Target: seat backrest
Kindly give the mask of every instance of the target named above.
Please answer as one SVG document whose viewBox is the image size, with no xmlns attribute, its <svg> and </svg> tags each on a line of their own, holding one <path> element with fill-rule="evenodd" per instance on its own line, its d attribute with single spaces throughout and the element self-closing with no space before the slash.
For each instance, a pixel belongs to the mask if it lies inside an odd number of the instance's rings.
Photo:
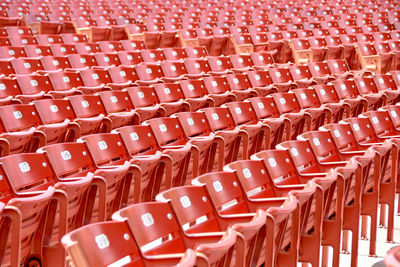
<svg viewBox="0 0 400 267">
<path fill-rule="evenodd" d="M 77 53 L 75 46 L 71 44 L 63 44 L 65 43 L 59 44 L 50 44 L 50 49 L 53 55 L 56 56 L 66 56 L 70 54 L 74 54 Z"/>
<path fill-rule="evenodd" d="M 165 60 L 165 57 L 162 50 L 152 49 L 146 49 L 148 50 L 143 50 L 141 51 L 141 55 L 145 63 L 146 62 L 161 62 Z"/>
<path fill-rule="evenodd" d="M 226 77 L 220 76 L 212 76 L 210 77 L 205 77 L 203 80 L 207 90 L 210 94 L 217 94 L 224 93 L 230 91 L 230 90 Z"/>
<path fill-rule="evenodd" d="M 150 107 L 156 104 L 159 104 L 160 102 L 154 89 L 154 87 L 145 86 L 142 86 L 138 87 L 132 87 L 126 88 L 126 90 L 134 107 L 136 108 L 145 107 Z"/>
<path fill-rule="evenodd" d="M 284 83 L 291 82 L 293 79 L 288 69 L 286 68 L 269 68 L 268 71 L 272 80 L 273 83 Z"/>
<path fill-rule="evenodd" d="M 121 40 L 121 44 L 125 51 L 137 51 L 141 50 L 146 49 L 144 41 L 138 40 Z"/>
<path fill-rule="evenodd" d="M 280 113 L 276 106 L 276 104 L 273 98 L 271 97 L 256 97 L 247 99 L 252 105 L 252 106 L 256 114 L 259 119 L 276 118 L 280 117 Z"/>
<path fill-rule="evenodd" d="M 179 101 L 180 99 L 184 99 L 184 96 L 180 88 L 179 84 L 175 83 L 157 83 L 159 84 L 154 84 L 153 86 L 158 97 L 161 103 L 165 103 Z"/>
<path fill-rule="evenodd" d="M 54 90 L 57 91 L 68 90 L 73 88 L 77 88 L 84 85 L 81 78 L 78 72 L 70 72 L 59 70 L 61 71 L 50 72 L 48 75 L 49 79 Z"/>
<path fill-rule="evenodd" d="M 331 74 L 329 70 L 328 66 L 326 62 L 309 62 L 308 65 L 310 71 L 313 77 L 319 77 L 323 76 L 328 75 L 330 76 Z"/>
<path fill-rule="evenodd" d="M 52 87 L 47 76 L 43 75 L 33 74 L 29 75 L 18 75 L 16 79 L 20 89 L 23 94 L 28 94 L 26 95 L 33 94 L 43 92 L 47 92 L 52 91 Z"/>
<path fill-rule="evenodd" d="M 250 102 L 228 102 L 230 103 L 225 103 L 224 106 L 228 107 L 232 115 L 233 119 L 237 125 L 252 123 L 257 123 L 258 121 L 257 115 L 256 115 Z"/>
<path fill-rule="evenodd" d="M 13 59 L 10 61 L 13 68 L 16 74 L 24 75 L 25 74 L 30 74 L 35 72 L 39 70 L 43 70 L 43 67 L 39 59 L 35 58 L 21 58 L 17 59 Z"/>
<path fill-rule="evenodd" d="M 179 224 L 172 209 L 168 203 L 154 202 L 146 202 L 148 203 L 143 203 L 131 205 L 116 212 L 113 216 L 113 220 L 126 220 L 131 230 L 133 229 L 132 233 L 139 247 L 145 255 L 181 253 L 186 249 L 184 242 L 181 236 Z M 144 251 L 142 247 L 158 240 L 162 240 L 161 244 L 152 243 L 156 245 L 148 250 Z M 170 236 L 172 237 L 166 240 L 162 239 Z"/>
<path fill-rule="evenodd" d="M 121 64 L 119 60 L 118 56 L 116 53 L 108 52 L 103 52 L 99 53 L 95 53 L 94 55 L 98 66 L 104 67 L 113 66 L 118 66 Z"/>
<path fill-rule="evenodd" d="M 373 142 L 377 143 L 379 142 L 369 119 L 365 117 L 360 117 L 356 118 L 348 118 L 344 120 L 345 122 L 349 123 L 352 130 L 355 138 L 358 143 L 368 143 Z"/>
<path fill-rule="evenodd" d="M 215 107 L 211 108 L 205 108 L 200 110 L 205 113 L 208 122 L 212 130 L 215 132 L 222 130 L 227 130 L 232 129 L 236 127 L 236 125 L 230 113 L 228 108 L 218 107 Z"/>
<path fill-rule="evenodd" d="M 23 195 L 24 192 L 29 192 L 46 191 L 48 187 L 54 184 L 55 179 L 49 163 L 43 154 L 37 153 L 20 153 L 0 158 L 1 168 L 12 190 L 14 195 Z"/>
<path fill-rule="evenodd" d="M 316 92 L 322 104 L 333 103 L 338 103 L 340 100 L 332 84 L 319 84 L 314 86 Z"/>
<path fill-rule="evenodd" d="M 27 104 L 16 104 L 14 105 L 0 106 L 0 118 L 2 125 L 3 131 L 8 132 L 17 132 L 21 131 L 28 130 L 32 127 L 36 127 L 42 124 L 34 106 Z"/>
<path fill-rule="evenodd" d="M 74 265 L 87 264 L 91 266 L 107 266 L 121 260 L 129 259 L 129 264 L 140 267 L 144 266 L 143 260 L 141 257 L 139 249 L 132 234 L 127 222 L 110 221 L 108 222 L 93 223 L 68 233 L 62 240 L 63 244 L 71 258 Z"/>
<path fill-rule="evenodd" d="M 77 95 L 68 97 L 75 114 L 78 118 L 87 118 L 96 116 L 100 114 L 106 114 L 104 107 L 99 96 L 95 95 Z"/>
<path fill-rule="evenodd" d="M 294 89 L 293 91 L 299 104 L 300 104 L 301 108 L 318 108 L 322 105 L 319 99 L 317 94 L 313 88 L 297 88 L 299 89 Z"/>
<path fill-rule="evenodd" d="M 99 41 L 98 43 L 101 51 L 104 52 L 115 52 L 122 51 L 124 50 L 122 45 L 121 42 L 117 41 Z"/>
<path fill-rule="evenodd" d="M 302 109 L 301 108 L 296 98 L 295 94 L 291 93 L 275 93 L 271 95 L 274 98 L 277 108 L 281 114 L 293 112 L 298 112 Z"/>
<path fill-rule="evenodd" d="M 253 63 L 251 58 L 250 55 L 229 55 L 230 59 L 233 66 L 233 68 L 237 68 L 238 69 L 242 68 L 251 67 L 253 66 Z"/>
<path fill-rule="evenodd" d="M 188 138 L 199 136 L 206 136 L 210 135 L 212 131 L 211 130 L 206 117 L 204 113 L 200 112 L 179 112 L 181 113 L 176 113 L 175 112 L 174 117 L 178 118 L 178 119 L 183 130 L 186 136 L 190 137 Z"/>
<path fill-rule="evenodd" d="M 289 67 L 290 74 L 294 81 L 296 81 L 302 79 L 311 79 L 312 77 L 310 72 L 307 66 L 303 65 L 293 65 Z"/>
<path fill-rule="evenodd" d="M 50 163 L 53 170 L 56 176 L 61 180 L 84 175 L 85 177 L 88 172 L 95 172 L 95 166 L 90 154 L 84 143 L 72 142 L 70 143 L 60 143 L 46 146 L 42 147 L 37 151 L 40 153 L 44 153 L 47 159 Z"/>
<path fill-rule="evenodd" d="M 355 77 L 354 79 L 354 83 L 355 83 L 357 88 L 360 93 L 360 94 L 377 93 L 378 93 L 378 90 L 372 77 Z"/>
<path fill-rule="evenodd" d="M 232 62 L 231 62 L 229 57 L 221 56 L 217 56 L 219 57 L 208 57 L 208 62 L 210 67 L 212 71 L 225 71 L 233 68 Z"/>
<path fill-rule="evenodd" d="M 166 60 L 179 60 L 187 58 L 187 56 L 185 52 L 184 48 L 172 47 L 174 48 L 169 47 L 163 49 L 164 57 L 165 55 Z"/>
<path fill-rule="evenodd" d="M 304 140 L 291 140 L 280 143 L 277 147 L 280 149 L 285 149 L 289 151 L 292 160 L 296 168 L 299 173 L 320 173 L 321 171 L 318 164 L 318 160 L 315 155 L 308 141 Z"/>
<path fill-rule="evenodd" d="M 180 87 L 185 98 L 193 98 L 205 96 L 208 94 L 203 81 L 198 79 L 192 79 L 188 80 L 183 80 L 178 83 Z"/>
<path fill-rule="evenodd" d="M 0 59 L 7 59 L 14 58 L 27 57 L 26 53 L 23 47 L 2 46 L 0 46 L 0 47 Z"/>
<path fill-rule="evenodd" d="M 95 58 L 93 54 L 72 54 L 67 56 L 70 64 L 72 68 L 78 69 L 89 68 L 94 67 L 92 66 L 97 66 L 97 63 Z"/>
<path fill-rule="evenodd" d="M 181 226 L 188 225 L 189 227 L 184 232 L 191 233 L 217 232 L 226 229 L 221 229 L 216 218 L 214 208 L 211 203 L 207 193 L 203 187 L 193 186 L 181 186 L 179 187 L 175 187 L 162 192 L 157 197 L 158 200 L 162 199 L 170 202 L 172 207 Z M 206 220 L 195 220 L 202 217 Z"/>
<path fill-rule="evenodd" d="M 50 71 L 54 71 L 54 70 L 70 68 L 71 67 L 67 58 L 68 57 L 60 56 L 59 57 L 53 56 L 45 56 L 40 59 L 40 60 L 44 69 Z"/>
<path fill-rule="evenodd" d="M 84 85 L 89 87 L 93 87 L 100 86 L 108 84 L 112 82 L 107 70 L 103 69 L 84 69 L 79 71 L 80 76 Z"/>
<path fill-rule="evenodd" d="M 382 108 L 388 111 L 394 125 L 397 129 L 400 125 L 400 106 L 394 105 L 389 105 Z"/>
<path fill-rule="evenodd" d="M 122 140 L 119 134 L 113 133 L 102 133 L 100 134 L 93 134 L 84 136 L 78 139 L 78 142 L 83 142 L 86 146 L 90 153 L 94 162 L 98 166 L 111 165 L 116 164 L 120 164 L 121 162 L 128 161 L 130 158 Z"/>
<path fill-rule="evenodd" d="M 85 43 L 89 42 L 85 34 L 69 33 L 64 33 L 60 35 L 63 40 L 64 44 Z"/>
<path fill-rule="evenodd" d="M 126 91 L 120 91 L 114 90 L 112 91 L 105 91 L 99 92 L 99 95 L 106 111 L 108 113 L 131 111 L 133 108 L 133 106 Z"/>
<path fill-rule="evenodd" d="M 160 78 L 164 75 L 163 74 L 161 67 L 159 65 L 147 64 L 143 63 L 134 67 L 138 76 L 140 80 L 147 81 L 149 81 Z"/>
<path fill-rule="evenodd" d="M 182 62 L 166 60 L 162 62 L 161 65 L 162 70 L 165 77 L 179 77 L 183 75 L 187 74 L 187 72 L 184 63 Z"/>
<path fill-rule="evenodd" d="M 165 146 L 177 144 L 179 145 L 186 144 L 187 138 L 177 118 L 169 117 L 163 118 L 155 118 L 147 120 L 145 123 L 150 126 L 159 145 L 161 146 Z"/>
<path fill-rule="evenodd" d="M 218 213 L 223 214 L 233 214 L 246 213 L 250 212 L 249 207 L 247 206 L 245 193 L 242 188 L 238 179 L 234 173 L 230 172 L 211 172 L 213 173 L 208 173 L 195 178 L 195 184 L 202 184 L 206 187 L 212 202 Z"/>
<path fill-rule="evenodd" d="M 339 151 L 354 151 L 358 150 L 358 146 L 357 141 L 354 136 L 351 129 L 350 125 L 346 123 L 334 123 L 332 124 L 328 124 L 323 126 L 323 129 L 328 130 L 333 138 L 337 147 L 338 147 Z"/>
<path fill-rule="evenodd" d="M 244 190 L 249 198 L 270 198 L 277 197 L 273 180 L 272 180 L 264 163 L 262 160 L 239 160 L 229 164 L 225 166 L 225 170 L 230 171 L 234 171 Z"/>
<path fill-rule="evenodd" d="M 39 116 L 41 121 L 45 124 L 61 123 L 67 119 L 71 121 L 75 120 L 75 115 L 69 101 L 64 99 L 44 99 L 42 100 L 37 100 L 33 102 L 33 106 L 34 106 Z"/>
<path fill-rule="evenodd" d="M 329 59 L 331 60 L 327 60 L 327 63 L 329 70 L 332 74 L 337 73 L 344 73 L 349 71 L 349 68 L 347 63 L 346 60 L 342 59 Z"/>
<path fill-rule="evenodd" d="M 260 71 L 251 71 L 247 72 L 248 77 L 253 87 L 261 87 L 270 85 L 273 83 L 270 75 L 268 71 L 258 70 Z"/>
<path fill-rule="evenodd" d="M 363 113 L 363 116 L 367 116 L 370 120 L 371 124 L 374 129 L 375 133 L 379 136 L 380 135 L 397 135 L 397 132 L 394 125 L 390 118 L 388 111 L 384 111 L 378 110 L 380 111 L 370 111 Z"/>
<path fill-rule="evenodd" d="M 333 139 L 330 132 L 324 131 L 310 131 L 299 135 L 304 139 L 308 140 L 315 154 L 320 162 L 340 161 L 339 151 L 335 144 L 334 145 Z"/>
<path fill-rule="evenodd" d="M 160 148 L 151 129 L 149 125 L 133 125 L 129 126 L 126 126 L 118 128 L 114 130 L 117 133 L 119 133 L 130 156 L 145 155 L 160 150 Z"/>
<path fill-rule="evenodd" d="M 0 98 L 6 98 L 12 96 L 20 95 L 21 93 L 20 89 L 16 80 L 12 78 L 4 77 L 5 78 L 0 78 Z"/>
<path fill-rule="evenodd" d="M 255 52 L 250 55 L 252 61 L 254 65 L 259 66 L 266 66 L 274 64 L 274 60 L 272 56 L 269 52 L 265 52 L 264 51 L 260 52 Z"/>
<path fill-rule="evenodd" d="M 249 80 L 248 76 L 245 74 L 229 74 L 225 76 L 227 77 L 226 78 L 230 88 L 232 91 L 237 90 L 246 90 L 252 87 Z"/>
<path fill-rule="evenodd" d="M 211 71 L 211 69 L 207 60 L 198 58 L 199 59 L 192 58 L 188 58 L 184 60 L 184 64 L 188 73 L 190 74 L 194 74 L 207 73 Z"/>
<path fill-rule="evenodd" d="M 359 95 L 355 82 L 352 80 L 335 80 L 337 81 L 333 81 L 333 85 L 336 91 L 336 92 L 340 99 L 353 98 L 357 98 Z"/>
<path fill-rule="evenodd" d="M 394 82 L 393 77 L 389 74 L 377 74 L 373 76 L 373 77 L 375 84 L 379 90 L 386 90 L 388 89 L 393 90 L 397 90 L 397 87 Z"/>
<path fill-rule="evenodd" d="M 78 42 L 80 43 L 75 43 L 74 46 L 75 47 L 78 54 L 91 54 L 101 52 L 99 45 L 96 43 L 88 43 Z"/>
<path fill-rule="evenodd" d="M 288 150 L 282 150 L 275 149 L 271 150 L 264 150 L 259 152 L 254 155 L 254 158 L 257 158 L 263 160 L 268 173 L 274 184 L 279 185 L 288 185 L 299 184 L 300 182 L 298 177 L 296 168 L 291 158 Z"/>
<path fill-rule="evenodd" d="M 194 47 L 188 46 L 184 48 L 185 50 L 185 52 L 188 58 L 203 58 L 208 56 L 207 49 L 206 51 L 205 47 Z"/>
</svg>

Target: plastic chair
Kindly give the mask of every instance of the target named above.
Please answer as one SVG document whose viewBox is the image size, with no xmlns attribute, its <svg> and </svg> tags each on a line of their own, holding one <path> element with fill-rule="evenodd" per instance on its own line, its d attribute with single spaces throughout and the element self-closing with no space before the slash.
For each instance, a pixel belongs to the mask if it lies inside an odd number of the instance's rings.
<svg viewBox="0 0 400 267">
<path fill-rule="evenodd" d="M 136 81 L 137 84 L 142 85 L 149 85 L 161 82 L 161 78 L 163 77 L 163 73 L 161 67 L 158 65 L 142 63 L 142 64 L 135 66 L 136 73 L 138 76 L 139 80 Z"/>
<path fill-rule="evenodd" d="M 151 259 L 155 256 L 182 253 L 188 248 L 193 248 L 197 253 L 201 253 L 207 256 L 210 264 L 215 264 L 229 262 L 233 252 L 232 250 L 235 245 L 237 236 L 234 230 L 230 229 L 226 232 L 221 232 L 210 235 L 199 235 L 192 233 L 188 233 L 183 230 L 170 204 L 168 203 L 151 202 L 133 205 L 121 210 L 114 214 L 113 221 L 126 221 L 131 229 L 135 229 L 132 232 L 137 244 L 140 249 L 147 244 L 151 243 L 161 237 L 174 233 L 177 237 L 171 242 L 163 242 L 144 252 L 143 258 Z M 152 225 L 148 226 L 147 219 L 143 222 L 140 218 L 151 218 Z M 172 219 L 167 218 L 172 216 Z M 154 234 L 149 235 L 150 232 Z"/>
<path fill-rule="evenodd" d="M 398 102 L 399 102 L 399 95 L 397 90 L 398 90 L 393 78 L 390 74 L 377 74 L 373 76 L 373 77 L 375 84 L 379 91 L 384 93 L 386 95 L 388 104 L 394 104 Z"/>
<path fill-rule="evenodd" d="M 315 183 L 309 188 L 302 186 L 292 187 L 288 186 L 284 189 L 280 189 L 269 176 L 265 167 L 262 161 L 248 160 L 242 160 L 231 163 L 223 168 L 227 171 L 234 172 L 240 185 L 245 193 L 245 199 L 247 203 L 254 205 L 259 209 L 258 202 L 263 206 L 267 204 L 267 213 L 272 215 L 270 210 L 280 205 L 279 202 L 285 198 L 289 199 L 298 193 L 299 198 L 297 203 L 298 207 L 292 206 L 291 212 L 287 212 L 284 220 L 293 226 L 290 230 L 278 222 L 282 222 L 283 217 L 276 221 L 279 231 L 284 231 L 277 235 L 270 234 L 275 237 L 270 242 L 266 241 L 266 248 L 271 247 L 275 247 L 275 255 L 272 256 L 273 260 L 272 266 L 282 266 L 296 264 L 299 259 L 299 254 L 301 239 L 301 232 L 305 226 L 302 219 L 306 214 L 301 214 L 300 208 L 309 200 L 311 195 L 315 192 Z M 270 256 L 267 249 L 266 254 L 268 260 Z M 289 193 L 293 189 L 297 192 Z M 269 229 L 267 226 L 267 236 Z M 319 241 L 317 245 L 319 248 Z"/>
<path fill-rule="evenodd" d="M 357 90 L 357 88 L 354 81 L 352 80 L 337 80 L 332 82 L 333 85 L 339 98 L 350 106 L 350 115 L 351 117 L 355 117 L 359 115 L 363 112 L 367 111 L 368 107 L 368 101 L 361 96 L 360 95 Z"/>
<path fill-rule="evenodd" d="M 107 114 L 107 117 L 111 119 L 112 125 L 112 129 L 114 129 L 122 126 L 129 125 L 133 122 L 134 113 L 133 106 L 129 99 L 127 92 L 123 91 L 105 91 L 98 93 L 100 97 L 102 103 Z"/>
<path fill-rule="evenodd" d="M 237 127 L 230 113 L 228 108 L 218 107 L 214 108 L 209 108 L 201 109 L 200 111 L 204 112 L 207 119 L 209 125 L 212 131 L 223 140 L 223 147 L 221 144 L 218 148 L 217 153 L 223 153 L 224 162 L 222 166 L 237 159 L 239 154 L 239 150 L 241 150 L 243 158 L 247 158 L 248 148 L 248 135 L 244 131 Z M 213 167 L 217 169 L 217 166 Z"/>
<path fill-rule="evenodd" d="M 179 123 L 178 119 L 174 118 L 153 118 L 145 122 L 145 125 L 149 125 L 153 132 L 159 146 L 163 149 L 164 153 L 170 156 L 172 160 L 172 170 L 171 175 L 166 177 L 167 179 L 164 185 L 167 188 L 175 186 L 183 185 L 188 182 L 187 177 L 194 174 L 198 173 L 199 163 L 199 155 L 200 151 L 206 150 L 206 147 L 194 147 L 185 135 L 182 128 Z"/>
<path fill-rule="evenodd" d="M 229 217 L 225 216 L 221 216 L 213 205 L 205 188 L 197 186 L 185 186 L 170 189 L 161 193 L 157 196 L 157 200 L 161 202 L 168 202 L 174 211 L 181 225 L 192 223 L 185 232 L 193 234 L 208 233 L 225 231 L 231 227 L 238 232 L 234 262 L 236 266 L 242 266 L 246 260 L 246 252 L 253 249 L 248 243 L 252 242 L 262 230 L 261 236 L 265 230 L 264 225 L 259 221 L 266 221 L 262 219 L 261 211 L 252 214 L 244 215 L 245 214 L 237 215 L 231 214 Z M 199 224 L 195 222 L 196 218 L 204 216 L 207 215 L 207 219 Z M 258 259 L 254 258 L 250 260 L 256 264 Z M 187 206 L 193 207 L 188 213 Z M 240 243 L 245 241 L 246 245 Z"/>
<path fill-rule="evenodd" d="M 311 115 L 311 130 L 317 130 L 318 128 L 326 123 L 329 123 L 331 119 L 331 110 L 324 105 L 322 105 L 314 89 L 310 88 L 300 88 L 298 89 L 294 89 L 293 92 L 296 96 L 296 98 L 302 109 Z"/>
<path fill-rule="evenodd" d="M 85 144 L 76 142 L 74 143 L 68 143 L 56 144 L 43 147 L 37 151 L 44 154 L 50 163 L 55 174 L 60 181 L 66 181 L 92 173 L 94 174 L 92 185 L 98 189 L 89 191 L 88 196 L 92 204 L 96 202 L 92 217 L 88 218 L 92 222 L 98 222 L 110 219 L 113 212 L 127 205 L 127 195 L 129 192 L 129 187 L 126 187 L 126 181 L 130 181 L 131 177 L 128 176 L 129 164 L 127 163 L 114 167 L 108 167 L 96 166 Z"/>
<path fill-rule="evenodd" d="M 68 234 L 61 240 L 70 257 L 73 265 L 89 266 L 93 265 L 100 266 L 107 266 L 113 263 L 122 261 L 132 265 L 141 266 L 164 264 L 178 264 L 175 266 L 191 266 L 196 264 L 208 266 L 206 257 L 189 249 L 185 253 L 170 255 L 157 255 L 157 257 L 150 256 L 145 259 L 138 247 L 127 222 L 122 222 L 112 221 L 92 224 L 73 231 Z M 96 241 L 101 239 L 105 244 L 113 244 L 108 246 L 99 248 Z M 105 251 L 114 257 L 104 257 Z M 88 240 L 87 236 L 94 237 Z"/>
<path fill-rule="evenodd" d="M 336 79 L 334 77 L 333 78 L 329 70 L 328 65 L 326 62 L 312 62 L 308 64 L 308 67 L 313 78 L 318 84 L 325 84 Z"/>
<path fill-rule="evenodd" d="M 143 62 L 143 60 L 141 56 L 139 51 L 119 51 L 117 54 L 122 66 L 128 66 L 132 67 L 139 64 Z"/>
<path fill-rule="evenodd" d="M 193 58 L 188 58 L 184 60 L 184 64 L 187 71 L 187 76 L 188 78 L 195 79 L 210 75 L 208 73 L 212 71 L 206 59 L 198 58 L 197 59 Z"/>
<path fill-rule="evenodd" d="M 206 88 L 208 92 L 208 96 L 213 100 L 214 104 L 214 106 L 218 106 L 222 105 L 222 104 L 233 100 L 236 99 L 236 95 L 232 93 L 231 93 L 229 85 L 227 81 L 226 77 L 220 76 L 212 76 L 210 77 L 204 77 L 203 81 Z"/>
<path fill-rule="evenodd" d="M 291 49 L 295 64 L 298 65 L 303 65 L 313 61 L 314 59 L 313 51 L 311 49 L 310 45 L 307 40 L 308 39 L 294 39 L 296 40 L 291 40 L 289 43 Z"/>
<path fill-rule="evenodd" d="M 188 80 L 183 80 L 179 82 L 179 85 L 181 89 L 184 96 L 186 102 L 190 105 L 190 109 L 191 111 L 195 111 L 201 108 L 210 107 L 214 105 L 214 103 L 212 99 L 208 97 L 208 92 L 205 87 L 203 81 L 196 79 L 190 79 Z"/>
<path fill-rule="evenodd" d="M 266 259 L 265 250 L 271 250 L 276 249 L 273 247 L 267 248 L 263 246 L 265 235 L 265 228 L 259 224 L 266 219 L 260 216 L 260 209 L 268 210 L 268 204 L 273 207 L 273 203 L 269 203 L 265 201 L 257 203 L 246 203 L 245 195 L 239 184 L 239 182 L 234 174 L 229 172 L 216 172 L 207 174 L 201 176 L 192 181 L 192 185 L 202 186 L 207 188 L 207 192 L 219 217 L 223 218 L 232 215 L 237 215 L 243 213 L 257 212 L 257 215 L 254 216 L 259 218 L 254 220 L 253 229 L 253 233 L 258 233 L 257 236 L 251 237 L 250 228 L 236 229 L 243 234 L 246 239 L 251 239 L 248 243 L 248 247 L 245 264 L 248 265 L 252 262 L 256 264 L 262 262 L 268 262 L 272 259 Z M 243 199 L 240 203 L 226 208 L 226 204 L 237 199 Z M 222 196 L 222 189 L 226 193 Z"/>
<path fill-rule="evenodd" d="M 179 84 L 175 83 L 159 83 L 152 86 L 161 104 L 161 108 L 165 110 L 165 116 L 169 116 L 176 112 L 185 111 L 189 111 L 191 108 L 189 104 L 184 100 L 184 96 L 180 88 Z"/>
<path fill-rule="evenodd" d="M 340 151 L 333 140 L 335 140 L 329 132 L 318 132 L 314 131 L 303 134 L 301 137 L 308 140 L 313 150 L 320 162 L 329 162 L 346 161 L 355 156 L 357 161 L 361 164 L 362 174 L 361 183 L 365 185 L 361 189 L 361 208 L 358 214 L 365 216 L 370 216 L 372 220 L 376 221 L 377 217 L 376 211 L 378 203 L 373 204 L 377 198 L 376 191 L 379 186 L 379 168 L 370 169 L 372 163 L 375 166 L 379 166 L 379 160 L 376 154 L 373 150 L 363 151 L 356 150 L 356 151 L 349 150 L 348 152 Z M 371 223 L 371 249 L 374 243 L 375 245 L 376 224 Z M 353 249 L 356 245 L 356 240 L 352 237 L 352 265 L 353 267 L 357 258 L 357 254 L 354 254 Z M 358 233 L 358 215 L 357 218 L 357 222 L 352 222 L 357 225 L 357 229 L 345 229 L 352 231 L 352 236 L 356 233 Z M 343 240 L 343 246 L 347 251 L 347 234 L 346 231 Z M 367 191 L 371 192 L 371 187 L 377 189 L 372 191 L 373 197 L 366 197 L 366 193 Z M 363 222 L 362 227 L 362 234 L 365 235 L 365 225 Z"/>
<path fill-rule="evenodd" d="M 229 86 L 232 94 L 236 96 L 236 100 L 243 100 L 249 98 L 254 97 L 258 95 L 257 91 L 252 89 L 252 87 L 247 75 L 245 74 L 229 74 L 225 76 Z"/>
<path fill-rule="evenodd" d="M 319 162 L 308 141 L 304 140 L 286 141 L 278 145 L 278 149 L 285 149 L 290 152 L 290 156 L 298 172 L 310 178 L 314 175 L 318 177 L 316 182 L 321 185 L 324 191 L 336 192 L 336 199 L 324 198 L 325 207 L 328 211 L 328 216 L 324 215 L 322 228 L 324 233 L 321 240 L 324 247 L 322 259 L 325 261 L 327 260 L 327 253 L 326 246 L 331 246 L 333 249 L 333 266 L 339 266 L 339 259 L 341 240 L 340 235 L 342 228 L 347 229 L 353 220 L 354 214 L 346 213 L 353 210 L 352 202 L 359 199 L 361 185 L 356 174 L 351 173 L 357 169 L 356 161 L 331 163 L 327 162 L 323 163 Z M 336 233 L 337 239 L 323 238 L 330 235 L 327 233 Z M 334 183 L 329 184 L 329 176 L 336 178 Z M 325 180 L 324 175 L 328 176 L 327 182 Z M 260 157 L 266 155 L 261 152 Z M 359 210 L 360 206 L 354 208 Z M 355 205 L 360 205 L 357 201 Z M 336 214 L 333 218 L 331 214 Z"/>
<path fill-rule="evenodd" d="M 84 223 L 86 219 L 91 217 L 90 209 L 86 209 L 86 193 L 92 181 L 93 176 L 90 172 L 86 176 L 78 177 L 74 180 L 66 181 L 59 181 L 54 174 L 49 163 L 43 155 L 39 153 L 22 153 L 1 158 L 1 170 L 2 174 L 7 180 L 10 186 L 10 191 L 20 209 L 22 216 L 22 221 L 21 230 L 26 240 L 21 240 L 22 255 L 26 255 L 30 253 L 38 258 L 34 259 L 46 265 L 52 265 L 65 264 L 65 258 L 62 246 L 60 241 L 62 236 L 68 231 L 79 227 Z M 32 243 L 27 241 L 35 235 L 40 237 L 37 241 Z M 31 251 L 30 244 L 35 248 Z M 22 262 L 28 259 L 22 257 Z M 25 203 L 24 202 L 24 197 L 28 197 Z M 34 192 L 40 192 L 40 195 Z"/>
<path fill-rule="evenodd" d="M 295 139 L 298 135 L 302 133 L 306 130 L 311 130 L 311 124 L 312 118 L 310 114 L 302 110 L 294 94 L 288 93 L 277 93 L 272 95 L 271 95 L 274 100 L 277 110 L 286 118 L 290 121 L 290 135 L 286 137 L 290 139 Z"/>
<path fill-rule="evenodd" d="M 78 95 L 74 96 L 71 96 L 67 98 L 69 101 L 76 117 L 75 122 L 79 124 L 81 129 L 81 136 L 89 134 L 105 132 L 110 132 L 111 128 L 111 120 L 105 116 L 106 113 L 102 104 L 99 96 L 93 95 Z"/>
<path fill-rule="evenodd" d="M 257 91 L 259 96 L 266 96 L 276 92 L 278 92 L 278 88 L 273 84 L 270 74 L 268 71 L 256 70 L 258 71 L 248 71 L 247 74 L 248 77 L 251 85 L 253 89 Z"/>
<path fill-rule="evenodd" d="M 78 139 L 78 142 L 84 143 L 91 156 L 96 168 L 115 169 L 120 169 L 119 173 L 121 176 L 115 178 L 118 182 L 118 186 L 114 183 L 119 189 L 114 188 L 110 188 L 107 190 L 113 190 L 114 194 L 117 189 L 117 197 L 122 197 L 118 200 L 124 207 L 125 203 L 138 203 L 143 189 L 145 189 L 140 180 L 140 170 L 137 166 L 133 164 L 121 138 L 118 134 L 104 133 L 100 134 L 93 134 L 82 137 Z"/>
<path fill-rule="evenodd" d="M 297 87 L 297 84 L 294 83 L 290 73 L 288 69 L 286 68 L 269 68 L 268 71 L 271 78 L 273 84 L 278 90 L 278 92 L 285 92 L 289 91 L 289 90 Z"/>
<path fill-rule="evenodd" d="M 248 135 L 248 151 L 243 151 L 243 158 L 247 158 L 251 155 L 260 150 L 265 149 L 270 146 L 270 137 L 269 128 L 262 122 L 258 120 L 257 116 L 252 107 L 251 103 L 247 102 L 231 102 L 223 105 L 223 107 L 228 107 L 229 110 L 236 125 Z M 238 157 L 241 158 L 240 151 Z"/>
<path fill-rule="evenodd" d="M 304 88 L 308 87 L 312 85 L 316 85 L 316 81 L 314 81 L 310 72 L 307 66 L 303 65 L 294 65 L 289 67 L 289 71 L 294 83 L 300 88 Z"/>
<path fill-rule="evenodd" d="M 354 82 L 360 94 L 364 98 L 368 101 L 368 110 L 376 110 L 387 103 L 387 97 L 384 93 L 384 92 L 378 90 L 372 77 L 354 77 Z"/>
</svg>

